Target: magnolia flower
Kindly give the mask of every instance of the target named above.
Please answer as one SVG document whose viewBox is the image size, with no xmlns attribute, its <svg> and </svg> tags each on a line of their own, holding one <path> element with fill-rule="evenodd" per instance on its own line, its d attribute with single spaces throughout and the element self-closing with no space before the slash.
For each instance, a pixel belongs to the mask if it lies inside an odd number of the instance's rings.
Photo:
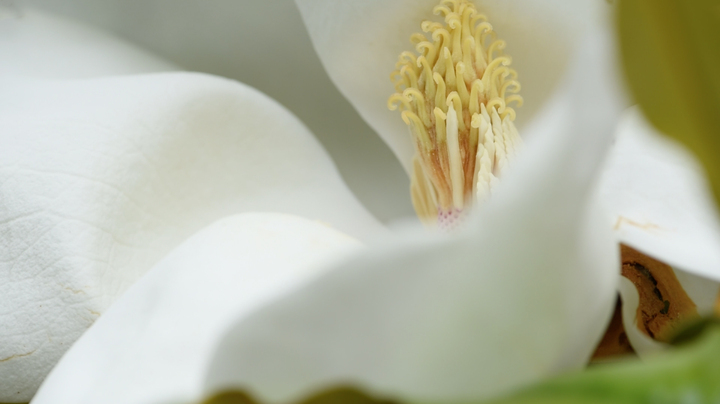
<svg viewBox="0 0 720 404">
<path fill-rule="evenodd" d="M 627 111 L 617 125 L 617 142 L 600 184 L 600 198 L 620 241 L 675 267 L 705 277 L 701 280 L 681 270 L 677 276 L 702 313 L 710 312 L 718 290 L 717 278 L 720 265 L 720 221 L 695 163 L 682 149 L 657 135 L 637 112 L 631 109 Z M 428 11 L 437 3 L 430 0 L 383 2 L 381 7 L 371 2 L 362 6 L 298 0 L 298 4 L 318 52 L 329 74 L 343 93 L 393 150 L 409 173 L 413 173 L 413 142 L 408 142 L 407 129 L 397 115 L 383 106 L 382 102 L 393 90 L 384 78 L 388 74 L 378 66 L 391 66 L 407 47 L 412 34 L 418 31 L 417 21 L 429 18 Z M 476 6 L 488 16 L 488 21 L 501 38 L 505 53 L 511 56 L 513 68 L 518 71 L 524 102 L 516 121 L 522 134 L 525 121 L 533 117 L 565 73 L 568 59 L 577 48 L 584 34 L 606 24 L 611 7 L 603 2 L 552 2 L 514 1 L 507 2 L 478 1 Z M 660 348 L 634 327 L 635 315 L 625 315 L 626 328 L 639 353 Z M 633 300 L 634 287 L 620 287 L 624 300 Z M 627 313 L 634 313 L 636 305 L 624 304 Z"/>
<path fill-rule="evenodd" d="M 578 22 L 594 11 L 590 4 L 580 5 L 567 21 L 550 4 L 483 3 L 510 44 L 513 26 L 527 28 L 526 21 L 545 22 L 524 50 L 513 54 L 517 68 L 531 63 L 536 79 L 523 84 L 531 122 L 519 127 L 528 143 L 485 206 L 469 219 L 466 229 L 450 237 L 427 236 L 415 228 L 359 253 L 357 243 L 317 223 L 285 215 L 253 214 L 224 218 L 170 249 L 207 224 L 229 214 L 257 210 L 287 212 L 328 222 L 340 230 L 367 241 L 380 231 L 344 187 L 308 132 L 281 108 L 253 90 L 222 79 L 180 73 L 94 79 L 60 83 L 10 80 L 4 83 L 3 122 L 9 122 L 13 161 L 3 164 L 11 188 L 6 229 L 34 208 L 45 221 L 4 231 L 27 236 L 6 273 L 14 276 L 16 261 L 28 272 L 51 268 L 41 282 L 27 282 L 24 300 L 2 300 L 11 304 L 42 301 L 43 285 L 55 293 L 68 286 L 50 284 L 71 279 L 92 295 L 68 302 L 65 295 L 51 297 L 55 317 L 67 344 L 83 330 L 62 321 L 90 307 L 104 308 L 157 260 L 155 267 L 123 296 L 82 336 L 51 374 L 33 402 L 191 402 L 223 388 L 244 388 L 266 401 L 292 401 L 331 386 L 351 382 L 369 390 L 410 400 L 450 400 L 488 397 L 561 371 L 583 367 L 601 336 L 614 304 L 617 279 L 617 239 L 609 232 L 615 223 L 621 240 L 674 265 L 717 279 L 714 257 L 692 236 L 705 231 L 700 243 L 715 243 L 718 234 L 707 216 L 683 208 L 698 201 L 693 197 L 660 200 L 651 211 L 643 207 L 659 193 L 691 195 L 702 187 L 691 168 L 677 178 L 674 171 L 660 183 L 646 182 L 643 194 L 633 200 L 635 182 L 647 179 L 647 166 L 636 166 L 622 155 L 646 148 L 630 117 L 627 137 L 621 134 L 598 195 L 595 185 L 605 151 L 609 149 L 620 108 L 606 42 L 594 36 L 588 40 Z M 391 127 L 398 117 L 377 109 L 372 99 L 379 96 L 382 59 L 432 7 L 395 1 L 378 4 L 299 4 L 330 74 L 369 122 L 394 145 L 403 143 Z M 53 356 L 29 351 L 2 363 L 26 396 L 8 396 L 10 400 L 25 399 Z M 665 168 L 668 145 L 659 145 L 640 163 Z M 606 221 L 597 201 L 606 200 L 615 221 Z M 51 178 L 56 171 L 72 178 L 59 185 Z M 21 324 L 7 333 L 31 334 Z M 531 62 L 533 53 L 551 67 Z M 76 133 L 54 142 L 55 133 Z M 700 254 L 686 261 L 687 247 Z M 653 248 L 688 244 L 665 252 Z M 94 229 L 66 227 L 78 222 Z M 16 338 L 18 347 L 33 339 Z M 53 347 L 53 337 L 39 345 Z M 12 305 L 13 318 L 23 319 Z"/>
</svg>

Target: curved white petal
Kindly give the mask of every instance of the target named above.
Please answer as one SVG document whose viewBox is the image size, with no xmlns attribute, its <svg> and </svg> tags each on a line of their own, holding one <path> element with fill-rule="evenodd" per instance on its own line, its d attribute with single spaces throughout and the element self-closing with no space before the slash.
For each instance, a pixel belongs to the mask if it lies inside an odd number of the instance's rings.
<svg viewBox="0 0 720 404">
<path fill-rule="evenodd" d="M 629 341 L 636 353 L 642 358 L 646 358 L 664 350 L 669 346 L 667 344 L 656 341 L 642 332 L 638 327 L 637 311 L 639 304 L 639 294 L 634 284 L 626 278 L 620 277 L 618 285 L 618 291 L 621 297 L 622 303 L 622 314 L 623 326 Z"/>
<path fill-rule="evenodd" d="M 641 331 L 638 327 L 640 320 L 637 316 L 637 311 L 639 304 L 639 295 L 637 289 L 631 281 L 621 276 L 618 291 L 622 300 L 622 307 L 623 325 L 627 336 L 635 352 L 642 358 L 647 358 L 658 352 L 668 349 L 668 344 L 656 341 Z M 676 277 L 692 301 L 696 304 L 698 313 L 702 315 L 712 315 L 720 286 L 719 283 L 684 271 L 674 270 Z"/>
<path fill-rule="evenodd" d="M 0 278 L 0 402 L 29 399 L 47 372 L 76 338 L 131 284 L 176 245 L 207 224 L 229 214 L 257 210 L 292 213 L 328 223 L 356 237 L 368 238 L 381 228 L 344 187 L 331 161 L 314 138 L 296 118 L 268 97 L 237 82 L 199 74 L 167 73 L 161 74 L 60 82 L 5 80 L 0 83 Z"/>
<path fill-rule="evenodd" d="M 414 150 L 406 127 L 398 113 L 387 109 L 387 98 L 395 92 L 389 77 L 401 52 L 412 49 L 410 35 L 420 31 L 420 22 L 426 19 L 436 20 L 431 11 L 439 0 L 376 0 L 354 1 L 319 0 L 296 0 L 315 47 L 330 77 L 363 117 L 387 143 L 407 169 L 411 167 L 410 163 Z M 507 41 L 506 53 L 513 57 L 513 66 L 518 72 L 525 104 L 518 114 L 518 123 L 527 122 L 542 106 L 566 71 L 566 66 L 579 41 L 607 12 L 608 7 L 605 2 L 593 0 L 574 1 L 496 0 L 477 1 L 478 9 L 486 14 L 501 38 Z"/>
<path fill-rule="evenodd" d="M 359 116 L 330 81 L 313 49 L 312 44 L 293 0 L 253 1 L 221 0 L 202 1 L 190 0 L 173 0 L 171 8 L 161 1 L 89 0 L 23 0 L 18 3 L 51 10 L 109 31 L 168 58 L 188 70 L 208 73 L 236 79 L 264 92 L 289 109 L 307 125 L 332 157 L 345 181 L 365 206 L 379 218 L 386 222 L 402 217 L 415 216 L 408 193 L 407 176 L 392 153 Z"/>
<path fill-rule="evenodd" d="M 5 14 L 0 17 L 0 77 L 16 76 L 52 78 L 79 78 L 155 72 L 177 70 L 175 66 L 136 47 L 128 44 L 100 31 L 32 9 L 24 10 L 13 10 L 5 9 Z"/>
<path fill-rule="evenodd" d="M 601 200 L 611 215 L 616 233 L 622 242 L 678 269 L 720 282 L 720 219 L 709 192 L 706 180 L 694 158 L 679 145 L 656 133 L 644 119 L 638 109 L 630 109 L 624 116 L 618 128 L 617 139 L 601 183 Z"/>
<path fill-rule="evenodd" d="M 350 383 L 412 402 L 461 402 L 488 397 L 559 372 L 583 366 L 603 333 L 615 301 L 619 262 L 617 244 L 598 207 L 592 203 L 594 184 L 604 152 L 609 146 L 619 105 L 610 93 L 614 82 L 604 69 L 607 53 L 600 57 L 587 52 L 568 83 L 567 92 L 555 99 L 532 129 L 535 134 L 501 184 L 499 190 L 465 232 L 449 239 L 420 238 L 372 251 L 328 273 L 306 287 L 293 292 L 249 316 L 239 316 L 217 350 L 207 378 L 207 392 L 231 388 L 245 389 L 267 402 L 290 402 L 322 388 Z M 587 47 L 594 52 L 601 45 L 592 41 Z"/>
<path fill-rule="evenodd" d="M 700 276 L 694 274 L 690 272 L 675 269 L 674 272 L 678 280 L 692 301 L 696 304 L 699 315 L 712 315 L 715 309 L 716 301 L 720 292 L 720 282 Z"/>
<path fill-rule="evenodd" d="M 260 213 L 249 213 L 225 218 L 202 230 L 176 248 L 125 294 L 94 324 L 68 352 L 49 376 L 33 400 L 34 404 L 128 403 L 143 404 L 174 402 L 197 399 L 201 391 L 204 370 L 218 340 L 233 317 L 252 310 L 320 273 L 327 264 L 360 248 L 360 243 L 320 223 L 288 215 Z"/>
</svg>

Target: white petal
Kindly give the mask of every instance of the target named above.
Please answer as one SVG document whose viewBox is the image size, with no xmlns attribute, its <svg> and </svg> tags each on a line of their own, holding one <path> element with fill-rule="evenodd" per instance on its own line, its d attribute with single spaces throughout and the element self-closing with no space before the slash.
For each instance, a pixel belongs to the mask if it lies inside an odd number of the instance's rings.
<svg viewBox="0 0 720 404">
<path fill-rule="evenodd" d="M 15 75 L 29 77 L 60 78 L 78 78 L 178 70 L 171 64 L 142 50 L 94 29 L 30 9 L 10 13 L 0 20 L 0 77 Z"/>
<path fill-rule="evenodd" d="M 699 315 L 711 315 L 714 313 L 716 300 L 720 291 L 720 282 L 700 276 L 695 275 L 692 273 L 681 270 L 674 269 L 675 274 L 683 288 L 687 293 L 691 300 L 696 304 Z"/>
<path fill-rule="evenodd" d="M 427 19 L 437 20 L 431 11 L 439 0 L 376 0 L 354 1 L 320 0 L 296 0 L 315 47 L 330 77 L 363 117 L 388 144 L 409 171 L 414 150 L 406 127 L 398 113 L 387 110 L 387 98 L 395 92 L 389 77 L 400 53 L 412 49 L 409 35 L 420 31 L 420 21 Z M 603 2 L 595 0 L 573 1 L 486 0 L 478 2 L 478 8 L 487 15 L 501 38 L 507 40 L 506 54 L 511 55 L 523 87 L 522 94 L 526 102 L 518 114 L 520 123 L 528 121 L 540 108 L 565 72 L 567 63 L 584 33 L 606 14 L 609 7 Z"/>
<path fill-rule="evenodd" d="M 639 295 L 636 287 L 631 281 L 624 277 L 620 277 L 618 285 L 618 291 L 621 297 L 622 303 L 622 315 L 623 325 L 627 336 L 635 352 L 642 358 L 646 358 L 651 356 L 666 349 L 669 345 L 656 341 L 642 332 L 638 327 L 639 321 L 637 317 L 637 311 L 639 303 Z"/>
<path fill-rule="evenodd" d="M 201 390 L 204 370 L 218 340 L 231 319 L 255 308 L 317 275 L 327 264 L 359 248 L 358 242 L 322 224 L 290 215 L 251 213 L 225 218 L 202 230 L 176 248 L 135 285 L 85 333 L 54 369 L 33 400 L 33 404 L 127 403 L 144 404 L 198 399 Z"/>
<path fill-rule="evenodd" d="M 0 81 L 0 257 L 0 381 L 0 401 L 27 400 L 62 353 L 133 282 L 185 238 L 210 223 L 229 214 L 257 210 L 291 213 L 326 222 L 357 237 L 368 238 L 380 229 L 372 217 L 354 199 L 340 179 L 328 156 L 304 126 L 282 107 L 259 92 L 236 82 L 199 74 L 169 73 L 62 82 Z"/>
<path fill-rule="evenodd" d="M 679 269 L 720 282 L 720 220 L 709 191 L 706 180 L 694 158 L 679 145 L 656 133 L 637 110 L 633 109 L 626 113 L 618 129 L 617 140 L 603 177 L 601 197 L 606 208 L 612 215 L 613 225 L 621 241 L 644 253 Z"/>
<path fill-rule="evenodd" d="M 253 1 L 221 0 L 203 1 L 183 0 L 169 8 L 161 1 L 105 0 L 101 1 L 73 0 L 24 0 L 20 2 L 44 7 L 104 29 L 164 56 L 188 70 L 210 73 L 239 80 L 271 96 L 298 116 L 313 132 L 333 159 L 345 181 L 367 208 L 383 221 L 415 215 L 408 194 L 408 178 L 392 153 L 365 123 L 330 81 L 313 49 L 312 44 L 293 0 Z"/>
<path fill-rule="evenodd" d="M 319 389 L 350 383 L 412 402 L 458 402 L 481 399 L 568 369 L 579 369 L 589 357 L 603 332 L 615 303 L 619 261 L 616 241 L 597 207 L 592 204 L 594 180 L 612 136 L 619 103 L 609 93 L 613 80 L 604 69 L 606 55 L 583 54 L 578 69 L 568 82 L 568 91 L 556 99 L 535 126 L 535 134 L 486 207 L 465 233 L 449 239 L 424 239 L 403 242 L 366 254 L 247 317 L 239 317 L 218 348 L 207 379 L 207 392 L 230 388 L 246 389 L 267 402 L 290 402 Z M 587 48 L 595 51 L 599 43 L 591 42 Z"/>
<path fill-rule="evenodd" d="M 622 312 L 624 329 L 635 352 L 642 358 L 647 358 L 668 348 L 668 344 L 656 341 L 641 331 L 638 327 L 641 320 L 636 316 L 639 303 L 639 295 L 637 289 L 631 281 L 621 276 L 618 288 L 622 301 Z M 682 271 L 674 270 L 675 275 L 685 291 L 696 305 L 698 313 L 702 315 L 712 315 L 714 308 L 715 302 L 720 286 L 717 282 Z"/>
</svg>

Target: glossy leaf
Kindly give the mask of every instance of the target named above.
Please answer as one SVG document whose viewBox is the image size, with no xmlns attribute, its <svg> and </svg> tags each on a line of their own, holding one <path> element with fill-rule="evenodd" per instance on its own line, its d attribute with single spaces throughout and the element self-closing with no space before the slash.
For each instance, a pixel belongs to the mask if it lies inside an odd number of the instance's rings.
<svg viewBox="0 0 720 404">
<path fill-rule="evenodd" d="M 720 201 L 720 91 L 720 2 L 713 0 L 686 1 L 682 0 L 621 0 L 618 10 L 618 23 L 623 64 L 631 91 L 647 117 L 658 129 L 683 143 L 695 153 L 704 166 L 711 180 L 716 200 Z"/>
</svg>

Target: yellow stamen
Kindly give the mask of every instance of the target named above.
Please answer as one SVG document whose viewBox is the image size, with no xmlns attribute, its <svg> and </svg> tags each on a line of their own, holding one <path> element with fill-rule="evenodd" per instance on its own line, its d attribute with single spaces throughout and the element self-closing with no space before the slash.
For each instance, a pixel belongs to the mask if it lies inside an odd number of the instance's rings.
<svg viewBox="0 0 720 404">
<path fill-rule="evenodd" d="M 449 217 L 455 219 L 470 206 L 489 197 L 495 183 L 521 143 L 514 121 L 517 112 L 508 105 L 519 107 L 523 104 L 517 74 L 510 66 L 511 58 L 503 53 L 506 43 L 498 38 L 486 16 L 479 13 L 470 0 L 443 0 L 433 10 L 444 22 L 423 21 L 420 25 L 422 32 L 410 36 L 417 54 L 407 51 L 401 53 L 391 77 L 397 92 L 390 97 L 388 105 L 391 110 L 400 109 L 404 121 L 410 128 L 416 147 L 411 184 L 411 195 L 417 214 L 427 224 L 439 224 L 445 228 L 453 226 L 441 222 Z"/>
</svg>

